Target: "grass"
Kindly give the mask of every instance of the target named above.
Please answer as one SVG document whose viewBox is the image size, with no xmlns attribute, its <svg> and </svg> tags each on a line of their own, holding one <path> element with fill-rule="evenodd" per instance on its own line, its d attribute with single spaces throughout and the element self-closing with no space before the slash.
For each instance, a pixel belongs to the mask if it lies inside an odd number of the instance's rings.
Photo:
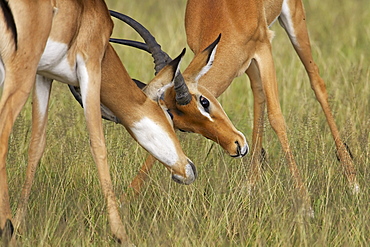
<svg viewBox="0 0 370 247">
<path fill-rule="evenodd" d="M 370 241 L 369 203 L 370 111 L 369 98 L 370 88 L 369 51 L 370 31 L 370 18 L 366 11 L 369 3 L 365 0 L 359 0 L 354 4 L 348 1 L 315 1 L 304 1 L 314 57 L 327 84 L 332 108 L 343 138 L 351 147 L 362 192 L 356 196 L 351 194 L 335 156 L 335 147 L 321 109 L 315 98 L 304 70 L 284 32 L 276 23 L 273 27 L 277 34 L 273 42 L 275 62 L 279 84 L 280 99 L 287 124 L 292 148 L 301 172 L 312 198 L 315 215 L 313 219 L 303 218 L 296 214 L 295 203 L 295 191 L 276 136 L 267 123 L 264 144 L 268 157 L 264 169 L 263 178 L 254 194 L 249 195 L 245 187 L 250 157 L 235 159 L 228 157 L 219 146 L 199 136 L 179 133 L 183 148 L 197 166 L 200 178 L 191 186 L 181 186 L 172 182 L 163 166 L 157 165 L 153 170 L 142 194 L 136 198 L 131 198 L 122 208 L 121 214 L 131 240 L 138 246 L 366 246 Z M 115 246 L 109 229 L 105 205 L 97 176 L 97 172 L 88 147 L 88 137 L 82 110 L 74 100 L 65 85 L 54 83 L 52 94 L 47 135 L 48 144 L 36 175 L 36 180 L 33 186 L 24 229 L 21 239 L 23 246 Z M 185 1 L 110 1 L 106 3 L 110 8 L 127 14 L 138 20 L 148 28 L 171 56 L 176 56 L 187 43 L 183 26 Z M 127 187 L 147 155 L 129 136 L 122 126 L 104 121 L 104 127 L 112 176 L 117 196 L 128 192 Z M 15 211 L 26 168 L 28 143 L 30 135 L 31 108 L 29 102 L 17 120 L 11 136 L 7 167 L 12 207 Z M 235 125 L 251 140 L 252 116 L 252 94 L 246 76 L 239 77 L 219 99 Z M 148 82 L 153 75 L 151 56 L 133 49 L 115 46 L 131 76 Z M 116 21 L 114 36 L 136 38 L 135 33 Z M 193 56 L 189 50 L 181 66 L 186 67 Z"/>
</svg>

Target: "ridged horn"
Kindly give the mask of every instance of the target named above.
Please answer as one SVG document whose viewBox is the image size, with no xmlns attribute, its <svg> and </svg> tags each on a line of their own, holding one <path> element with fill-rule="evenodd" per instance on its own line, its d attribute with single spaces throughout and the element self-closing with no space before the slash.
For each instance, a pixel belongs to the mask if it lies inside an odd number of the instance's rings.
<svg viewBox="0 0 370 247">
<path fill-rule="evenodd" d="M 189 104 L 192 98 L 192 97 L 181 73 L 179 73 L 175 78 L 174 83 L 174 87 L 176 94 L 176 102 L 180 105 L 185 105 Z"/>
<path fill-rule="evenodd" d="M 124 22 L 133 28 L 142 37 L 145 42 L 147 46 L 148 51 L 151 53 L 154 60 L 155 66 L 155 74 L 156 74 L 172 60 L 167 53 L 164 52 L 161 48 L 161 47 L 156 41 L 153 35 L 143 26 L 135 20 L 121 13 L 110 10 L 110 15 Z M 116 42 L 119 39 L 115 39 Z"/>
<path fill-rule="evenodd" d="M 174 89 L 176 93 L 176 100 L 177 104 L 181 105 L 185 105 L 189 104 L 192 98 L 192 97 L 187 86 L 183 77 L 181 73 L 180 72 L 176 74 L 174 81 Z M 186 49 L 184 48 L 180 55 L 175 59 L 172 61 L 175 62 L 177 64 L 180 62 L 186 51 Z M 178 65 L 177 65 L 178 67 L 180 66 Z"/>
<path fill-rule="evenodd" d="M 129 25 L 138 32 L 145 42 L 145 44 L 140 42 L 121 39 L 110 39 L 111 42 L 117 43 L 134 47 L 150 52 L 154 60 L 155 66 L 156 75 L 161 69 L 172 61 L 168 54 L 163 51 L 160 46 L 156 41 L 153 35 L 143 26 L 132 18 L 125 15 L 121 13 L 110 10 L 110 15 L 124 22 Z M 178 73 L 174 81 L 174 87 L 176 94 L 176 102 L 180 105 L 186 105 L 190 103 L 192 97 L 181 73 Z M 180 55 L 180 59 L 185 53 L 185 48 Z"/>
</svg>

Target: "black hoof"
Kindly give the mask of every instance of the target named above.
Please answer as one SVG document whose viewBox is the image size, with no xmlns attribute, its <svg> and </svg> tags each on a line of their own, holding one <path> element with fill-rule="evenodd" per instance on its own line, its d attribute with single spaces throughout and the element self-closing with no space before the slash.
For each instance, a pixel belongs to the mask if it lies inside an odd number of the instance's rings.
<svg viewBox="0 0 370 247">
<path fill-rule="evenodd" d="M 6 223 L 5 224 L 4 229 L 0 229 L 0 236 L 1 236 L 4 243 L 8 243 L 13 235 L 14 233 L 14 227 L 11 221 L 12 220 L 7 219 Z"/>
<path fill-rule="evenodd" d="M 345 143 L 343 143 L 346 148 L 348 153 L 349 153 L 350 158 L 353 159 L 353 156 L 348 145 Z M 336 149 L 336 156 L 338 161 L 340 162 L 341 161 L 339 155 L 338 157 L 338 152 Z"/>
<path fill-rule="evenodd" d="M 264 148 L 261 148 L 260 158 L 260 162 L 263 163 L 267 160 L 267 153 Z"/>
</svg>

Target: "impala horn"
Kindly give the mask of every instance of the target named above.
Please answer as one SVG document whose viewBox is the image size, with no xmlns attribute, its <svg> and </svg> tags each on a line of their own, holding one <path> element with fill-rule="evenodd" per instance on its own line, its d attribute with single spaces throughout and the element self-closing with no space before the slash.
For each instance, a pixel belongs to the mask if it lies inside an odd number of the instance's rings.
<svg viewBox="0 0 370 247">
<path fill-rule="evenodd" d="M 183 77 L 181 73 L 180 73 L 175 77 L 174 84 L 174 88 L 176 93 L 176 97 L 175 97 L 177 104 L 181 105 L 185 105 L 189 104 L 192 98 L 192 95 L 191 95 Z"/>
<path fill-rule="evenodd" d="M 142 25 L 135 20 L 128 16 L 121 13 L 110 10 L 110 15 L 124 22 L 130 26 L 142 37 L 146 44 L 146 48 L 145 50 L 149 52 L 152 56 L 154 60 L 156 74 L 172 60 L 167 53 L 166 53 L 162 50 L 160 45 L 157 43 L 155 39 L 149 31 Z M 119 41 L 119 39 L 111 39 L 110 42 Z M 133 42 L 134 45 L 141 44 L 138 42 Z M 126 44 L 129 45 L 131 44 Z"/>
<path fill-rule="evenodd" d="M 130 46 L 147 51 L 151 54 L 154 60 L 156 74 L 172 60 L 167 53 L 162 50 L 160 45 L 157 42 L 152 34 L 143 26 L 139 23 L 133 19 L 121 13 L 110 10 L 110 15 L 124 22 L 133 28 L 142 37 L 146 44 L 140 42 L 128 40 L 120 39 L 110 39 L 111 42 L 117 43 Z M 176 77 L 174 81 L 174 87 L 176 94 L 176 102 L 180 105 L 187 105 L 191 101 L 192 97 L 181 73 L 179 73 Z"/>
</svg>

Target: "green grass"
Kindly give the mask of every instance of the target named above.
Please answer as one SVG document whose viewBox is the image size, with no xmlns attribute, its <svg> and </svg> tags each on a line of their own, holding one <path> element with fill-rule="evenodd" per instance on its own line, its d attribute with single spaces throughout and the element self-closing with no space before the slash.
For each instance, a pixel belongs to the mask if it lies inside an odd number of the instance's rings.
<svg viewBox="0 0 370 247">
<path fill-rule="evenodd" d="M 357 197 L 351 194 L 336 158 L 334 144 L 320 106 L 316 101 L 303 67 L 279 24 L 274 25 L 276 36 L 273 42 L 275 62 L 279 85 L 280 99 L 287 124 L 292 148 L 297 162 L 312 199 L 315 215 L 313 219 L 303 218 L 296 214 L 293 184 L 276 136 L 267 123 L 264 144 L 268 157 L 261 182 L 253 195 L 248 194 L 246 187 L 250 156 L 240 159 L 233 159 L 227 156 L 219 146 L 197 135 L 179 134 L 184 151 L 195 163 L 199 172 L 198 180 L 191 186 L 181 186 L 171 181 L 169 174 L 162 165 L 156 164 L 142 195 L 131 199 L 122 207 L 121 215 L 131 240 L 138 246 L 367 246 L 370 241 L 369 203 L 370 111 L 370 68 L 369 63 L 370 19 L 367 0 L 358 0 L 355 4 L 349 1 L 314 1 L 305 1 L 308 25 L 315 60 L 321 69 L 321 74 L 327 84 L 332 108 L 343 138 L 351 147 L 362 191 Z M 111 246 L 115 244 L 109 229 L 105 205 L 97 176 L 97 172 L 88 145 L 88 137 L 82 110 L 74 100 L 65 85 L 55 83 L 53 87 L 47 133 L 47 147 L 36 175 L 21 243 L 25 246 Z M 148 28 L 171 56 L 177 55 L 186 44 L 184 24 L 185 1 L 117 1 L 109 0 L 109 8 L 128 14 L 138 20 Z M 104 128 L 109 156 L 109 163 L 117 196 L 127 192 L 127 187 L 147 155 L 129 136 L 122 126 L 104 121 Z M 30 135 L 31 108 L 29 102 L 18 119 L 11 136 L 7 167 L 12 207 L 15 211 L 26 168 L 28 143 Z M 251 140 L 252 118 L 252 95 L 246 75 L 238 78 L 220 98 L 224 108 L 236 126 Z M 129 48 L 115 46 L 131 76 L 146 81 L 153 77 L 153 67 L 150 55 Z M 123 24 L 116 22 L 114 36 L 135 38 L 134 33 Z M 181 68 L 185 67 L 193 57 L 189 49 Z"/>
</svg>

